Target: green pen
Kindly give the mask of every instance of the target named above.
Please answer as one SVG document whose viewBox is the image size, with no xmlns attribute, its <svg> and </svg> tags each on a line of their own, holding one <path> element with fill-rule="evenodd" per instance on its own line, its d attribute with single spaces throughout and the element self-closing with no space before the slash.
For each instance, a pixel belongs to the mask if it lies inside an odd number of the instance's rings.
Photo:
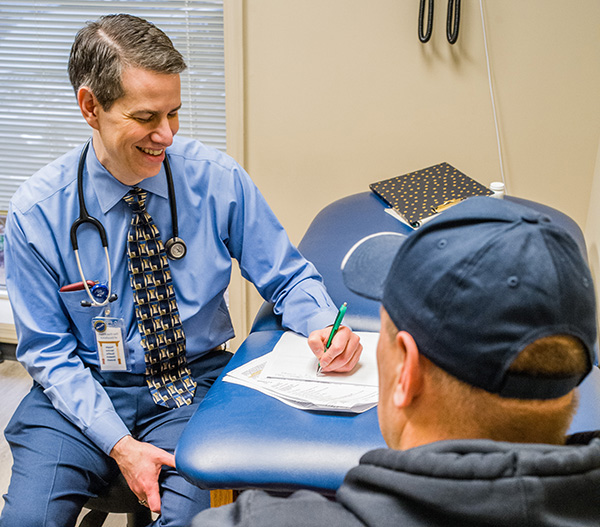
<svg viewBox="0 0 600 527">
<path fill-rule="evenodd" d="M 332 343 L 334 337 L 340 326 L 344 316 L 347 309 L 347 304 L 348 303 L 344 302 L 339 309 L 339 310 L 333 325 L 327 342 L 325 348 L 326 353 Z M 319 362 L 317 370 L 317 374 L 321 372 L 321 366 Z"/>
</svg>

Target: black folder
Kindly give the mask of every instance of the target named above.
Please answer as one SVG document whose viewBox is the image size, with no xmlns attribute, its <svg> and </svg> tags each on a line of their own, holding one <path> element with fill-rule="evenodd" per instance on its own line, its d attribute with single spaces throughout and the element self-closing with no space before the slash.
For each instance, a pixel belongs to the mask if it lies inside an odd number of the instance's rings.
<svg viewBox="0 0 600 527">
<path fill-rule="evenodd" d="M 422 221 L 469 197 L 490 195 L 494 193 L 486 187 L 447 163 L 443 162 L 426 168 L 370 184 L 370 189 L 399 214 L 401 218 L 413 228 L 419 227 Z"/>
</svg>

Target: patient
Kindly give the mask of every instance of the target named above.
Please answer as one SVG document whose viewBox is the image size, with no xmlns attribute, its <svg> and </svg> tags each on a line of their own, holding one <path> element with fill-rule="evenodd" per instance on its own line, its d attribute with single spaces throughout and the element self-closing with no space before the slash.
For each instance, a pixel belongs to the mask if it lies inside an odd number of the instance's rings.
<svg viewBox="0 0 600 527">
<path fill-rule="evenodd" d="M 492 525 L 597 526 L 600 516 L 600 431 L 566 436 L 577 402 L 577 386 L 592 368 L 596 330 L 595 297 L 590 273 L 574 239 L 544 216 L 510 202 L 488 198 L 472 198 L 448 210 L 407 237 L 386 233 L 365 239 L 345 259 L 343 272 L 346 285 L 358 294 L 381 301 L 381 332 L 377 350 L 380 390 L 378 413 L 381 430 L 389 448 L 370 451 L 348 473 L 333 502 L 309 491 L 300 491 L 288 498 L 275 498 L 262 491 L 245 491 L 233 505 L 205 511 L 196 517 L 192 526 L 395 526 L 471 526 Z"/>
</svg>

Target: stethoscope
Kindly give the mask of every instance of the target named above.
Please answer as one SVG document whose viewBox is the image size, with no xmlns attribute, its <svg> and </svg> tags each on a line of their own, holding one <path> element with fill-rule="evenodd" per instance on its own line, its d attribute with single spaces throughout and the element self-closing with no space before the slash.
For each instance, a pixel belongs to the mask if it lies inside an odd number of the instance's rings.
<svg viewBox="0 0 600 527">
<path fill-rule="evenodd" d="M 90 138 L 85 145 L 79 159 L 77 178 L 78 194 L 80 213 L 79 218 L 74 221 L 71 227 L 70 235 L 71 241 L 82 283 L 91 301 L 83 300 L 80 304 L 85 307 L 95 306 L 100 307 L 117 300 L 118 296 L 112 292 L 112 276 L 106 232 L 101 222 L 97 219 L 89 215 L 85 204 L 83 188 L 83 178 L 86 156 L 91 140 Z M 107 284 L 94 284 L 91 288 L 84 276 L 79 255 L 77 236 L 77 230 L 83 223 L 88 223 L 94 226 L 98 232 L 104 249 L 108 274 Z M 166 176 L 172 223 L 172 236 L 165 244 L 165 250 L 169 259 L 178 260 L 184 257 L 187 250 L 185 242 L 178 235 L 178 226 L 176 201 L 172 175 L 167 155 L 165 154 L 164 164 Z"/>
</svg>

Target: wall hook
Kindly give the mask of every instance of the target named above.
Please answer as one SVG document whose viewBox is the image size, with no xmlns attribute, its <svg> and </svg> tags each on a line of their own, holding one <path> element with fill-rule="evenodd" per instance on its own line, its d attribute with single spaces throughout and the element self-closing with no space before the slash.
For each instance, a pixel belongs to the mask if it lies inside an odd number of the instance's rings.
<svg viewBox="0 0 600 527">
<path fill-rule="evenodd" d="M 418 33 L 419 39 L 422 43 L 426 43 L 430 40 L 432 33 L 433 22 L 434 8 L 434 0 L 429 0 L 428 13 L 427 28 L 424 34 L 423 27 L 425 7 L 426 0 L 420 0 L 419 14 L 418 27 Z"/>
<path fill-rule="evenodd" d="M 447 38 L 449 43 L 453 44 L 457 41 L 459 32 L 460 18 L 460 0 L 448 0 L 447 21 Z"/>
</svg>

